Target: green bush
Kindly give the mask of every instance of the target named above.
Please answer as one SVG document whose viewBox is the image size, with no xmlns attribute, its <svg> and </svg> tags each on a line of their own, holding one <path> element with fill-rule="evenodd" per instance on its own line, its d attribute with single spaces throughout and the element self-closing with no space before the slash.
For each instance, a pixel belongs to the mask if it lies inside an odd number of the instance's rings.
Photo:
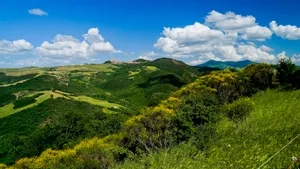
<svg viewBox="0 0 300 169">
<path fill-rule="evenodd" d="M 276 74 L 278 82 L 282 85 L 286 85 L 291 83 L 291 80 L 293 72 L 296 70 L 296 65 L 292 63 L 291 59 L 287 59 L 283 58 L 279 60 L 279 64 L 277 66 L 277 76 Z"/>
<path fill-rule="evenodd" d="M 24 98 L 17 100 L 14 102 L 14 109 L 20 108 L 28 105 L 37 101 L 35 99 L 34 97 L 24 97 Z"/>
<path fill-rule="evenodd" d="M 14 109 L 20 108 L 28 105 L 32 103 L 35 103 L 36 102 L 35 98 L 37 98 L 42 95 L 43 95 L 43 93 L 39 93 L 35 95 L 30 97 L 25 97 L 15 101 L 14 104 Z"/>
<path fill-rule="evenodd" d="M 254 108 L 254 102 L 252 101 L 248 98 L 241 98 L 236 101 L 230 104 L 227 104 L 223 106 L 224 110 L 226 113 L 229 119 L 230 119 L 236 123 L 237 124 L 241 121 L 245 119 L 250 113 Z"/>
<path fill-rule="evenodd" d="M 255 64 L 257 65 L 252 64 L 248 66 L 243 70 L 244 74 L 249 80 L 248 94 L 252 94 L 260 90 L 264 90 L 268 88 L 273 88 L 275 85 L 276 78 L 275 77 L 275 70 L 273 65 L 265 64 L 266 63 L 261 63 L 259 64 Z"/>
<path fill-rule="evenodd" d="M 200 138 L 198 141 L 202 140 L 202 138 L 205 138 L 207 133 L 198 132 L 207 127 L 208 123 L 215 123 L 216 121 L 220 103 L 217 96 L 214 92 L 210 92 L 205 90 L 201 91 L 194 95 L 189 95 L 184 97 L 180 106 L 172 122 L 172 132 L 174 139 L 178 143 L 183 141 L 187 141 L 194 137 Z"/>
</svg>

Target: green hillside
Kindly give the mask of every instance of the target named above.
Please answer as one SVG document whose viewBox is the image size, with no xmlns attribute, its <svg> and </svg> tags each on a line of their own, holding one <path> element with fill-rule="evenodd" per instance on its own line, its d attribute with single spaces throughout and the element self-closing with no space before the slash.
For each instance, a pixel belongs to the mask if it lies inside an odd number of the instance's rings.
<svg viewBox="0 0 300 169">
<path fill-rule="evenodd" d="M 0 130 L 1 138 L 0 159 L 2 163 L 0 167 L 14 169 L 70 168 L 74 169 L 91 168 L 256 168 L 264 164 L 262 168 L 296 168 L 300 166 L 300 161 L 290 161 L 293 156 L 298 158 L 299 154 L 297 116 L 299 107 L 297 101 L 300 96 L 299 87 L 299 69 L 289 60 L 281 59 L 277 66 L 266 64 L 252 64 L 243 69 L 238 70 L 228 69 L 220 71 L 206 72 L 201 72 L 195 67 L 190 68 L 178 61 L 162 59 L 153 62 L 159 62 L 155 67 L 151 61 L 147 65 L 133 64 L 116 64 L 120 67 L 111 71 L 109 75 L 103 75 L 104 82 L 100 78 L 91 77 L 88 84 L 92 84 L 84 92 L 80 85 L 75 85 L 70 88 L 66 85 L 62 85 L 47 76 L 43 75 L 36 77 L 43 79 L 44 83 L 34 87 L 46 91 L 52 83 L 55 88 L 50 90 L 57 94 L 35 106 L 7 116 L 0 119 Z M 124 96 L 133 95 L 140 98 L 144 95 L 133 94 L 134 90 L 146 91 L 154 93 L 153 86 L 163 85 L 171 85 L 179 89 L 169 94 L 166 99 L 147 107 L 137 105 L 133 98 Z M 18 96 L 23 99 L 17 102 L 11 99 L 13 104 L 18 107 L 26 103 L 30 104 L 44 95 L 35 93 L 31 90 L 21 92 Z M 165 61 L 170 61 L 178 66 L 187 68 L 179 71 L 166 70 L 165 66 L 170 67 Z M 14 88 L 19 85 L 33 87 L 35 83 L 28 81 L 12 86 L 10 91 L 18 91 L 23 88 Z M 123 96 L 129 104 L 122 104 L 111 96 L 122 96 L 127 90 L 127 95 Z M 98 90 L 107 94 L 111 101 L 91 94 Z M 140 75 L 159 70 L 163 70 L 145 80 Z M 110 75 L 122 81 L 122 85 L 106 81 Z M 187 80 L 191 78 L 198 71 L 200 76 L 188 84 Z M 137 65 L 140 70 L 133 70 Z M 131 84 L 127 79 L 134 80 Z M 292 139 L 293 143 L 289 144 Z"/>
<path fill-rule="evenodd" d="M 226 118 L 222 118 L 217 125 L 217 132 L 211 140 L 206 145 L 210 148 L 205 151 L 199 151 L 195 145 L 187 143 L 182 144 L 173 148 L 162 151 L 152 153 L 136 160 L 128 160 L 123 164 L 111 168 L 126 168 L 130 169 L 137 168 L 192 168 L 190 169 L 199 168 L 257 168 L 299 134 L 299 123 L 296 119 L 300 116 L 299 105 L 300 91 L 283 92 L 272 90 L 258 93 L 250 99 L 255 103 L 255 107 L 246 120 L 237 126 Z M 300 151 L 299 138 L 289 145 L 261 168 L 288 168 L 292 163 L 292 157 L 299 157 Z"/>
<path fill-rule="evenodd" d="M 194 80 L 199 76 L 207 73 L 211 71 L 210 69 L 200 69 L 189 66 L 183 63 L 177 64 L 177 61 L 170 59 L 164 59 L 163 63 L 159 60 L 151 62 L 129 63 L 111 64 L 113 63 L 67 66 L 44 68 L 0 69 L 1 74 L 0 83 L 0 129 L 1 145 L 5 145 L 0 150 L 0 163 L 5 163 L 10 164 L 23 157 L 31 157 L 39 154 L 47 148 L 60 149 L 73 145 L 84 139 L 96 136 L 101 137 L 118 132 L 121 128 L 123 122 L 130 117 L 139 113 L 139 110 L 146 106 L 153 106 L 158 104 L 162 100 L 168 98 L 171 93 Z M 72 128 L 66 130 L 67 125 Z M 30 145 L 31 149 L 27 146 Z"/>
<path fill-rule="evenodd" d="M 220 61 L 210 60 L 206 62 L 199 65 L 197 65 L 197 67 L 201 67 L 216 68 L 220 69 L 233 68 L 243 68 L 251 64 L 258 64 L 255 62 L 253 62 L 249 60 L 237 61 Z"/>
</svg>

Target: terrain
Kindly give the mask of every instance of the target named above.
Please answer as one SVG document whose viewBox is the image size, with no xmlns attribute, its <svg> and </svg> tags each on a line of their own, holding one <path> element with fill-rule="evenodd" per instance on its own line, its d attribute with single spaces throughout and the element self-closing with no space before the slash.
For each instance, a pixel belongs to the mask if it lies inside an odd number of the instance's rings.
<svg viewBox="0 0 300 169">
<path fill-rule="evenodd" d="M 206 62 L 198 65 L 196 66 L 201 67 L 215 68 L 219 69 L 234 68 L 243 68 L 251 64 L 256 64 L 258 63 L 249 60 L 237 61 L 220 61 L 210 60 Z"/>
<path fill-rule="evenodd" d="M 10 164 L 22 157 L 30 157 L 39 154 L 47 148 L 61 149 L 77 143 L 81 140 L 97 136 L 102 137 L 116 132 L 120 129 L 122 122 L 128 118 L 138 113 L 143 107 L 156 105 L 162 100 L 166 99 L 173 92 L 196 79 L 199 76 L 208 73 L 214 69 L 202 69 L 189 66 L 182 62 L 171 59 L 166 59 L 162 58 L 151 62 L 140 60 L 128 63 L 117 63 L 93 64 L 40 68 L 34 67 L 18 69 L 0 69 L 0 129 L 1 145 L 5 145 L 0 147 L 0 162 Z"/>
<path fill-rule="evenodd" d="M 13 80 L 9 77 L 10 83 L 6 82 L 1 92 L 9 98 L 2 100 L 2 109 L 6 109 L 0 119 L 0 159 L 0 168 L 18 169 L 23 168 L 41 169 L 68 168 L 206 168 L 294 168 L 300 167 L 299 154 L 298 112 L 299 106 L 297 101 L 300 97 L 299 89 L 300 79 L 299 68 L 288 59 L 281 59 L 277 65 L 263 64 L 251 64 L 242 69 L 229 69 L 221 70 L 192 67 L 176 60 L 163 58 L 151 62 L 140 60 L 128 63 L 107 62 L 100 65 L 87 65 L 51 68 L 28 68 L 31 75 Z M 21 76 L 28 75 L 15 71 L 2 70 L 6 76 L 13 76 L 16 72 Z"/>
</svg>

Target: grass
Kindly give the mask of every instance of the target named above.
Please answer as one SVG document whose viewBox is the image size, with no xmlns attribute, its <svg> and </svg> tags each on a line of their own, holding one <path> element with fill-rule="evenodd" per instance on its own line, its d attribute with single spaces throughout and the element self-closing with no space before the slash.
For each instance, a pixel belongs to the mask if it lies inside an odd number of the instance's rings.
<svg viewBox="0 0 300 169">
<path fill-rule="evenodd" d="M 255 108 L 251 113 L 247 119 L 238 125 L 224 117 L 217 124 L 217 131 L 213 139 L 208 144 L 209 148 L 205 151 L 198 150 L 191 144 L 184 144 L 173 148 L 152 153 L 146 156 L 132 160 L 127 160 L 122 164 L 111 168 L 166 168 L 202 168 L 206 169 L 215 168 L 257 168 L 284 146 L 300 133 L 299 129 L 300 105 L 298 100 L 300 99 L 300 90 L 289 92 L 281 92 L 272 90 L 268 90 L 257 94 L 251 98 L 255 103 Z M 288 168 L 292 162 L 291 157 L 299 157 L 300 153 L 299 137 L 293 143 L 289 145 L 262 167 L 263 169 L 280 168 Z"/>
<path fill-rule="evenodd" d="M 56 71 L 59 72 L 69 72 L 73 71 L 86 72 L 114 72 L 113 68 L 114 69 L 118 67 L 117 66 L 108 64 L 93 64 L 89 65 L 84 65 L 68 66 L 63 66 L 57 67 Z"/>
<path fill-rule="evenodd" d="M 40 68 L 9 68 L 5 69 L 0 69 L 0 72 L 2 72 L 6 74 L 6 76 L 21 76 L 29 74 L 40 74 L 44 73 L 44 70 Z"/>
<path fill-rule="evenodd" d="M 0 118 L 2 118 L 13 114 L 21 111 L 38 105 L 48 99 L 52 97 L 51 96 L 52 94 L 53 98 L 63 97 L 67 98 L 66 97 L 60 94 L 50 91 L 41 91 L 43 92 L 39 92 L 29 95 L 28 96 L 28 97 L 33 95 L 35 94 L 42 93 L 44 94 L 35 99 L 36 101 L 36 102 L 25 106 L 20 108 L 14 109 L 14 104 L 12 103 L 0 108 Z"/>
<path fill-rule="evenodd" d="M 129 71 L 128 77 L 129 76 L 131 77 L 137 75 L 141 72 L 139 71 Z"/>
<path fill-rule="evenodd" d="M 4 87 L 13 86 L 18 84 L 23 83 L 29 80 L 30 79 L 24 79 L 26 80 L 22 80 L 14 83 L 8 84 L 0 85 L 0 87 Z"/>
<path fill-rule="evenodd" d="M 157 67 L 153 66 L 145 66 L 145 70 L 150 71 L 157 71 L 159 69 Z"/>
<path fill-rule="evenodd" d="M 78 101 L 88 102 L 89 103 L 94 105 L 98 105 L 105 108 L 117 108 L 124 107 L 118 104 L 112 103 L 111 103 L 107 101 L 95 99 L 87 96 L 70 96 L 70 98 L 72 98 Z"/>
<path fill-rule="evenodd" d="M 2 118 L 13 114 L 32 107 L 36 106 L 41 103 L 50 98 L 51 98 L 51 95 L 55 100 L 55 98 L 62 97 L 68 99 L 73 99 L 77 101 L 86 102 L 95 105 L 97 105 L 105 108 L 102 110 L 107 113 L 116 113 L 113 111 L 106 108 L 124 108 L 123 106 L 115 103 L 111 103 L 107 101 L 95 99 L 91 97 L 85 96 L 73 96 L 69 93 L 61 91 L 55 90 L 54 92 L 52 91 L 44 91 L 32 93 L 26 96 L 26 97 L 30 97 L 36 94 L 43 93 L 43 95 L 42 95 L 37 98 L 36 97 L 36 102 L 25 106 L 20 108 L 14 109 L 14 104 L 12 103 L 0 108 L 0 118 Z"/>
</svg>

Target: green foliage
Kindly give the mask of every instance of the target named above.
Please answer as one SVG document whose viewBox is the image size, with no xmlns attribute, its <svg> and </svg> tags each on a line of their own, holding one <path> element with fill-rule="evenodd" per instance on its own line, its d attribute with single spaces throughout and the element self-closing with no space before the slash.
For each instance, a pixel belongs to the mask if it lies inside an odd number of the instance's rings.
<svg viewBox="0 0 300 169">
<path fill-rule="evenodd" d="M 36 102 L 36 101 L 35 99 L 44 94 L 42 93 L 40 93 L 33 96 L 29 97 L 24 97 L 15 101 L 14 104 L 14 109 L 20 108 L 32 103 Z"/>
<path fill-rule="evenodd" d="M 0 85 L 10 84 L 13 83 L 24 80 L 29 79 L 30 79 L 36 76 L 38 74 L 30 74 L 19 76 L 6 76 L 6 74 L 2 72 L 0 72 Z"/>
<path fill-rule="evenodd" d="M 67 148 L 76 144 L 82 139 L 89 138 L 96 136 L 103 137 L 116 132 L 120 130 L 122 124 L 131 114 L 122 113 L 112 114 L 107 114 L 103 112 L 101 107 L 95 106 L 84 102 L 80 102 L 59 98 L 57 99 L 50 99 L 33 108 L 22 111 L 4 118 L 0 119 L 0 134 L 2 139 L 0 141 L 1 146 L 0 149 L 0 161 L 9 164 L 22 157 L 29 157 L 39 155 L 44 150 L 48 148 L 57 149 Z"/>
<path fill-rule="evenodd" d="M 224 105 L 223 108 L 225 112 L 229 119 L 235 122 L 236 124 L 246 119 L 250 113 L 254 108 L 254 103 L 248 98 L 241 98 L 233 102 L 234 103 Z"/>
<path fill-rule="evenodd" d="M 0 124 L 1 145 L 0 152 L 0 161 L 10 164 L 22 157 L 40 156 L 32 158 L 22 158 L 11 167 L 20 168 L 114 168 L 209 168 L 254 168 L 269 157 L 280 143 L 278 141 L 292 138 L 296 132 L 296 123 L 287 118 L 286 114 L 277 112 L 285 110 L 276 101 L 276 107 L 269 102 L 277 96 L 271 98 L 268 92 L 256 95 L 252 98 L 244 98 L 260 90 L 274 87 L 275 73 L 273 66 L 265 64 L 251 65 L 243 70 L 231 69 L 211 73 L 200 77 L 192 83 L 185 85 L 204 73 L 199 72 L 197 68 L 186 65 L 182 62 L 170 59 L 159 59 L 152 62 L 145 62 L 138 64 L 120 64 L 111 71 L 92 74 L 88 71 L 73 69 L 59 79 L 55 76 L 46 75 L 35 78 L 18 85 L 5 88 L 6 94 L 16 93 L 25 89 L 30 90 L 58 90 L 70 92 L 73 98 L 99 98 L 117 103 L 127 107 L 119 109 L 109 108 L 116 112 L 110 114 L 103 112 L 103 107 L 61 98 L 48 100 L 38 106 L 7 117 Z M 288 131 L 293 134 L 282 134 L 277 138 L 273 138 L 276 132 Z M 277 121 L 280 126 L 271 123 L 274 118 L 290 122 Z M 14 119 L 20 119 L 19 124 L 11 124 Z M 33 83 L 35 80 L 42 81 L 42 85 Z M 280 98 L 282 103 L 286 99 L 290 103 L 290 98 Z M 128 72 L 139 72 L 129 76 Z M 133 110 L 142 109 L 139 114 Z M 21 131 L 21 127 L 27 127 L 25 131 Z M 24 120 L 20 116 L 26 117 L 29 121 Z M 124 165 L 117 165 L 125 160 Z M 276 163 L 275 167 L 284 166 Z M 181 87 L 177 92 L 170 93 Z M 154 107 L 142 108 L 147 105 Z M 270 145 L 263 142 L 273 142 Z M 106 138 L 99 139 L 93 136 Z M 295 101 L 298 96 L 293 96 Z M 70 95 L 62 92 L 62 95 Z M 284 106 L 290 110 L 293 108 Z M 41 154 L 42 149 L 46 151 Z M 290 116 L 297 117 L 288 113 Z"/>
<path fill-rule="evenodd" d="M 166 168 L 189 168 L 202 168 L 206 169 L 215 168 L 257 168 L 295 137 L 299 134 L 298 123 L 299 110 L 300 106 L 297 100 L 300 96 L 300 91 L 284 92 L 280 92 L 271 90 L 255 94 L 251 99 L 255 104 L 254 109 L 246 119 L 237 126 L 227 118 L 223 118 L 216 123 L 214 137 L 207 143 L 209 148 L 204 151 L 199 151 L 198 147 L 192 142 L 165 149 L 131 159 L 129 158 L 123 163 L 113 165 L 111 168 Z M 262 168 L 287 168 L 292 164 L 291 157 L 298 157 L 300 147 L 298 138 L 291 144 L 286 147 Z M 297 163 L 292 167 L 297 168 Z"/>
<path fill-rule="evenodd" d="M 292 63 L 291 59 L 289 59 L 283 58 L 279 60 L 279 64 L 277 66 L 277 76 L 278 82 L 282 85 L 288 85 L 290 84 L 293 72 L 296 70 L 296 65 Z"/>
<path fill-rule="evenodd" d="M 243 71 L 243 72 L 248 79 L 249 77 L 248 93 L 251 94 L 255 93 L 260 90 L 266 90 L 266 89 L 275 87 L 276 77 L 275 78 L 276 74 L 275 69 L 273 65 L 265 64 L 266 63 L 261 63 L 259 64 L 252 64 L 246 67 Z"/>
<path fill-rule="evenodd" d="M 172 132 L 173 136 L 177 143 L 184 142 L 182 141 L 187 141 L 193 137 L 197 137 L 198 142 L 202 141 L 203 138 L 208 138 L 207 133 L 199 132 L 201 130 L 207 127 L 211 123 L 215 123 L 217 119 L 219 110 L 219 101 L 215 93 L 208 90 L 198 91 L 198 93 L 194 95 L 183 96 L 182 100 L 174 117 L 172 123 Z"/>
</svg>

